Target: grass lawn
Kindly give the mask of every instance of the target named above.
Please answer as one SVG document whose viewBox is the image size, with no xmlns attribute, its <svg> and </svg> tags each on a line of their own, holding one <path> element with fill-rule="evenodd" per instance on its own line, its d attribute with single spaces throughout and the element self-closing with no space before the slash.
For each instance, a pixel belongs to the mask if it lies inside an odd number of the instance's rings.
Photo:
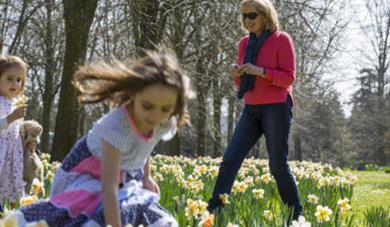
<svg viewBox="0 0 390 227">
<path fill-rule="evenodd" d="M 354 190 L 351 204 L 353 209 L 357 214 L 357 219 L 362 220 L 364 216 L 365 210 L 371 207 L 375 207 L 379 206 L 386 207 L 390 209 L 390 173 L 386 173 L 383 171 L 352 171 L 353 174 L 357 175 L 358 180 L 354 188 Z"/>
</svg>

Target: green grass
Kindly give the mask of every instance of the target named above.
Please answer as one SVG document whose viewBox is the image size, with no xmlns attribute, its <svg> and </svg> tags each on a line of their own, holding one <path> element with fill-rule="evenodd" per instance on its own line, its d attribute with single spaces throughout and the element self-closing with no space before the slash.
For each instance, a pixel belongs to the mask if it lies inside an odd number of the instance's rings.
<svg viewBox="0 0 390 227">
<path fill-rule="evenodd" d="M 383 171 L 351 171 L 359 178 L 354 188 L 352 200 L 352 208 L 357 215 L 357 218 L 360 220 L 364 219 L 364 213 L 368 208 L 381 206 L 385 208 L 390 208 L 390 174 Z"/>
</svg>

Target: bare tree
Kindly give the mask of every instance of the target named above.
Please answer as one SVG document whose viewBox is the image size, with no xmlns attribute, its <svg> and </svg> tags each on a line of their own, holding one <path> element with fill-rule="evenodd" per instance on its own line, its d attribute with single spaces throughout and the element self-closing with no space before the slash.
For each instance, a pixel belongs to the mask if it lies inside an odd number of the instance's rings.
<svg viewBox="0 0 390 227">
<path fill-rule="evenodd" d="M 386 0 L 368 0 L 365 5 L 368 13 L 368 19 L 364 21 L 360 21 L 362 32 L 368 40 L 369 45 L 365 45 L 359 55 L 364 56 L 358 60 L 365 66 L 360 69 L 361 76 L 359 77 L 360 87 L 358 91 L 354 94 L 352 115 L 350 121 L 350 128 L 353 133 L 354 142 L 357 144 L 356 148 L 357 152 L 356 157 L 364 160 L 362 164 L 369 162 L 373 162 L 383 165 L 387 165 L 390 155 L 390 150 L 387 144 L 388 136 L 390 129 L 388 114 L 390 103 L 388 99 L 390 93 L 388 88 L 390 83 L 388 69 L 390 61 L 389 57 L 390 45 L 390 2 Z"/>
<path fill-rule="evenodd" d="M 28 21 L 35 12 L 37 10 L 41 7 L 41 2 L 38 1 L 39 4 L 35 4 L 35 5 L 32 4 L 33 2 L 29 0 L 23 0 L 22 3 L 18 20 L 16 31 L 13 38 L 8 50 L 9 54 L 16 54 L 16 48 L 19 46 L 21 38 L 21 34 L 22 34 L 28 22 Z"/>
<path fill-rule="evenodd" d="M 1 10 L 0 19 L 0 53 L 4 52 L 3 51 L 3 48 L 7 38 L 7 34 L 11 26 L 10 23 L 9 24 L 11 14 L 10 11 L 11 6 L 10 5 L 10 0 L 6 0 L 8 1 L 1 1 L 0 4 L 0 12 Z"/>
<path fill-rule="evenodd" d="M 66 42 L 64 61 L 63 74 L 61 84 L 61 88 L 58 111 L 56 121 L 54 141 L 53 156 L 54 160 L 62 160 L 66 155 L 77 138 L 78 127 L 77 123 L 78 115 L 78 107 L 76 97 L 76 92 L 71 83 L 77 65 L 84 63 L 86 55 L 88 35 L 94 16 L 97 5 L 97 0 L 87 0 L 83 1 L 71 0 L 63 0 L 64 10 Z"/>
<path fill-rule="evenodd" d="M 4 45 L 8 46 L 7 47 L 6 52 L 9 54 L 17 54 L 17 49 L 21 43 L 22 35 L 25 29 L 28 22 L 34 14 L 42 5 L 42 1 L 31 1 L 27 0 L 19 1 L 14 1 L 6 0 L 0 2 L 0 12 L 1 10 L 0 19 L 0 54 L 4 49 Z"/>
<path fill-rule="evenodd" d="M 146 49 L 154 49 L 158 46 L 161 41 L 163 36 L 167 18 L 167 12 L 169 1 L 149 0 L 150 1 L 136 0 L 128 1 L 133 21 L 133 32 L 135 40 L 135 46 L 139 55 L 143 55 L 143 51 Z"/>
<path fill-rule="evenodd" d="M 37 92 L 32 92 L 41 95 L 42 105 L 35 105 L 35 107 L 40 109 L 36 114 L 30 106 L 29 112 L 32 118 L 38 118 L 42 123 L 43 129 L 41 148 L 42 152 L 50 152 L 49 147 L 49 134 L 53 129 L 53 109 L 54 101 L 59 89 L 59 83 L 61 76 L 61 69 L 63 61 L 63 49 L 65 45 L 65 41 L 63 35 L 64 26 L 61 19 L 63 12 L 60 1 L 56 0 L 44 0 L 42 5 L 31 18 L 27 26 L 29 30 L 25 32 L 27 37 L 22 42 L 32 44 L 19 51 L 29 60 L 32 77 L 31 78 L 31 84 L 37 84 Z M 31 48 L 34 44 L 36 48 Z"/>
<path fill-rule="evenodd" d="M 296 57 L 296 78 L 293 95 L 295 100 L 294 111 L 294 118 L 292 130 L 292 140 L 294 144 L 294 149 L 295 159 L 302 160 L 304 157 L 304 150 L 311 151 L 306 154 L 312 154 L 318 144 L 318 138 L 311 137 L 314 133 L 316 128 L 311 125 L 316 114 L 315 110 L 317 105 L 324 104 L 322 100 L 328 100 L 332 102 L 332 92 L 322 92 L 331 90 L 331 84 L 326 84 L 322 77 L 325 74 L 336 70 L 329 63 L 332 58 L 339 50 L 337 46 L 347 24 L 346 20 L 343 17 L 343 11 L 347 5 L 334 0 L 329 0 L 321 2 L 310 0 L 302 1 L 277 1 L 277 7 L 280 14 L 280 19 L 283 29 L 291 35 L 294 41 Z M 316 124 L 320 124 L 326 126 L 327 122 L 317 118 Z M 316 152 L 311 158 L 315 157 L 321 153 Z M 320 138 L 326 138 L 331 135 L 325 135 Z"/>
</svg>

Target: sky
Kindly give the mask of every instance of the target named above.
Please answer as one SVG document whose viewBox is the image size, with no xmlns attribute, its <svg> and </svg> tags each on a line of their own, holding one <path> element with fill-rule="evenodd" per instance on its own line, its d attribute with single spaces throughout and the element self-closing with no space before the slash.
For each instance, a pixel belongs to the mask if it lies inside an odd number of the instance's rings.
<svg viewBox="0 0 390 227">
<path fill-rule="evenodd" d="M 361 29 L 360 25 L 368 21 L 368 12 L 364 4 L 366 0 L 350 0 L 351 7 L 347 7 L 346 18 L 350 18 L 350 22 L 346 29 L 346 35 L 343 40 L 341 45 L 342 51 L 340 57 L 335 59 L 335 63 L 340 67 L 340 72 L 325 76 L 336 81 L 335 86 L 336 89 L 341 95 L 340 99 L 343 105 L 346 117 L 350 116 L 352 106 L 349 102 L 353 94 L 359 87 L 356 79 L 359 74 L 359 70 L 363 67 L 361 59 L 360 60 L 362 46 L 367 43 L 367 39 Z"/>
</svg>

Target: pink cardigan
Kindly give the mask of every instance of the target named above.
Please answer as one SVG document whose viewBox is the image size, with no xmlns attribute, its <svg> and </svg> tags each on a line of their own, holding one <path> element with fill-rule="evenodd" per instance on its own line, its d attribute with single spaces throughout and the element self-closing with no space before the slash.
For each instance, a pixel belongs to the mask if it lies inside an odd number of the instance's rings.
<svg viewBox="0 0 390 227">
<path fill-rule="evenodd" d="M 254 90 L 246 92 L 244 95 L 244 103 L 253 105 L 260 104 L 281 103 L 285 102 L 288 94 L 291 95 L 292 89 L 292 85 L 295 79 L 295 57 L 293 44 L 291 39 L 288 34 L 284 32 L 276 31 L 267 39 L 258 54 L 256 64 L 257 66 L 266 68 L 266 77 L 264 78 L 257 76 Z M 238 63 L 239 65 L 243 64 L 245 53 L 245 49 L 249 39 L 248 34 L 240 40 L 238 54 Z M 238 77 L 235 81 L 237 86 L 239 86 L 240 80 Z"/>
</svg>

